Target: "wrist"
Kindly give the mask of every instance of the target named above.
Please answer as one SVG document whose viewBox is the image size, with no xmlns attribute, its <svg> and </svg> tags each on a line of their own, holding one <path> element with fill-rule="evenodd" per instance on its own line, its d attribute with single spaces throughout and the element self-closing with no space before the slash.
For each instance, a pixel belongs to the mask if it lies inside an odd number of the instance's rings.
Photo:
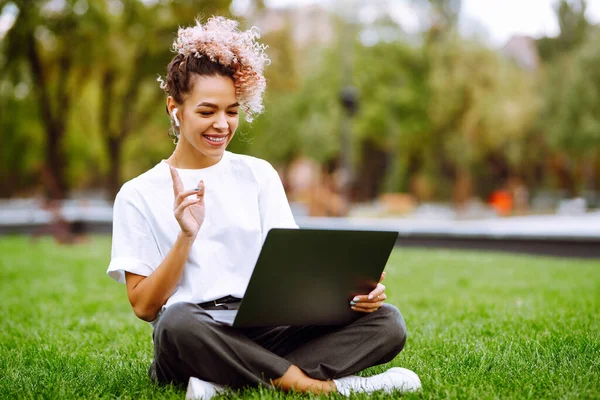
<svg viewBox="0 0 600 400">
<path fill-rule="evenodd" d="M 196 234 L 190 235 L 182 231 L 181 230 L 178 234 L 177 241 L 184 245 L 186 244 L 191 245 L 194 241 L 196 237 Z"/>
</svg>

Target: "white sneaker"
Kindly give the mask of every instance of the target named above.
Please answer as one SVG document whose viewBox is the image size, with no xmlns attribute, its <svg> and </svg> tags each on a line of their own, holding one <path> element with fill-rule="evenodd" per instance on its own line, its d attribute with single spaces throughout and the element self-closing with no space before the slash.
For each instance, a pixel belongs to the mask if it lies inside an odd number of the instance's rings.
<svg viewBox="0 0 600 400">
<path fill-rule="evenodd" d="M 421 383 L 419 378 L 416 373 L 404 368 L 394 367 L 380 374 L 368 377 L 350 376 L 333 380 L 339 393 L 348 397 L 351 392 L 355 392 L 370 393 L 378 390 L 382 390 L 386 392 L 391 392 L 395 390 L 406 392 L 416 391 L 421 389 Z"/>
<path fill-rule="evenodd" d="M 208 400 L 220 393 L 225 392 L 225 387 L 220 385 L 215 384 L 210 382 L 204 381 L 194 377 L 190 377 L 185 398 L 187 400 Z"/>
</svg>

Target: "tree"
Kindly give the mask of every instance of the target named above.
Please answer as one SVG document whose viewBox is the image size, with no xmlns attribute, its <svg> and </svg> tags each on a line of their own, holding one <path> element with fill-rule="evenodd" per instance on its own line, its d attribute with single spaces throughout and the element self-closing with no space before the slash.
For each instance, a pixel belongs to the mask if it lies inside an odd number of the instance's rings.
<svg viewBox="0 0 600 400">
<path fill-rule="evenodd" d="M 85 18 L 77 15 L 73 0 L 66 3 L 65 7 L 56 10 L 50 1 L 28 2 L 16 1 L 18 15 L 14 24 L 5 36 L 3 48 L 5 61 L 1 71 L 10 73 L 17 82 L 29 82 L 32 86 L 45 138 L 44 166 L 49 171 L 45 184 L 50 198 L 63 198 L 69 186 L 66 177 L 66 158 L 63 147 L 63 141 L 74 98 L 79 90 L 89 79 L 90 64 L 88 55 L 91 50 L 88 44 L 93 40 L 98 21 L 93 18 Z M 79 40 L 69 41 L 69 37 L 75 37 Z"/>
<path fill-rule="evenodd" d="M 231 2 L 230 0 L 216 0 L 199 4 L 189 0 L 175 3 L 159 2 L 153 5 L 134 0 L 125 0 L 123 12 L 115 16 L 103 9 L 109 33 L 102 38 L 104 51 L 97 67 L 98 81 L 103 89 L 99 112 L 101 124 L 101 133 L 108 156 L 107 187 L 110 199 L 115 197 L 122 183 L 122 157 L 124 143 L 132 132 L 142 130 L 152 121 L 151 117 L 163 112 L 165 95 L 156 82 L 157 75 L 165 69 L 173 54 L 171 48 L 178 27 L 195 24 L 195 19 L 202 15 L 226 14 Z"/>
<path fill-rule="evenodd" d="M 583 43 L 589 30 L 590 25 L 586 18 L 587 0 L 561 0 L 555 5 L 555 10 L 560 30 L 560 34 L 556 37 L 543 37 L 537 41 L 541 59 L 546 62 L 550 62 L 561 56 L 566 54 L 575 49 Z"/>
<path fill-rule="evenodd" d="M 61 3 L 49 0 L 34 2 L 15 2 L 19 12 L 16 22 L 7 34 L 3 44 L 4 70 L 12 72 L 13 82 L 32 81 L 46 141 L 45 147 L 46 185 L 48 194 L 53 198 L 63 198 L 71 187 L 67 176 L 69 155 L 65 141 L 71 120 L 86 121 L 79 126 L 85 128 L 78 134 L 90 136 L 90 132 L 97 130 L 104 144 L 108 158 L 108 170 L 106 182 L 110 196 L 114 197 L 122 182 L 122 159 L 123 145 L 131 132 L 144 128 L 153 115 L 164 112 L 161 104 L 165 96 L 156 83 L 156 75 L 163 72 L 172 55 L 171 48 L 178 26 L 194 23 L 194 18 L 202 14 L 226 14 L 231 0 L 217 0 L 199 5 L 193 1 L 145 3 L 139 0 L 80 2 L 71 0 Z M 90 83 L 99 89 L 86 93 L 96 95 L 98 129 L 90 124 L 96 113 L 73 107 Z"/>
<path fill-rule="evenodd" d="M 507 170 L 506 174 L 514 174 L 526 158 L 524 142 L 534 127 L 540 102 L 537 97 L 535 77 L 504 59 L 498 54 L 476 43 L 450 38 L 429 48 L 431 65 L 429 84 L 431 95 L 429 110 L 432 126 L 428 159 L 432 176 L 449 178 L 452 182 L 462 174 L 479 177 L 480 191 L 484 193 L 493 188 L 484 186 L 489 182 L 502 178 L 482 175 L 489 172 L 489 157 L 501 159 Z"/>
<path fill-rule="evenodd" d="M 579 69 L 582 62 L 580 47 L 587 41 L 589 43 L 588 36 L 593 33 L 593 28 L 587 20 L 585 14 L 587 6 L 587 0 L 560 0 L 556 5 L 555 10 L 561 33 L 556 37 L 547 37 L 538 40 L 538 46 L 542 60 L 544 61 L 543 76 L 544 85 L 542 90 L 545 100 L 544 108 L 539 126 L 546 144 L 551 174 L 559 188 L 566 191 L 571 196 L 575 196 L 580 190 L 582 184 L 581 179 L 577 178 L 577 170 L 581 168 L 581 151 L 576 150 L 577 144 L 586 133 L 573 131 L 573 137 L 567 141 L 565 134 L 567 129 L 573 129 L 580 126 L 576 123 L 565 121 L 568 115 L 576 119 L 579 113 L 576 109 L 583 98 L 572 89 L 577 86 L 575 75 L 581 73 L 583 77 L 587 72 L 581 71 L 575 72 L 573 67 L 576 63 Z M 589 87 L 582 87 L 584 93 L 595 90 L 593 84 Z"/>
<path fill-rule="evenodd" d="M 39 178 L 38 174 L 39 166 L 37 161 L 41 158 L 43 150 L 41 144 L 42 135 L 37 126 L 37 120 L 31 118 L 29 104 L 29 96 L 25 95 L 26 85 L 22 84 L 16 88 L 8 81 L 0 78 L 0 133 L 1 137 L 0 156 L 0 198 L 5 198 L 17 194 L 23 194 L 35 186 Z"/>
<path fill-rule="evenodd" d="M 427 146 L 427 134 L 431 126 L 427 110 L 430 94 L 427 85 L 428 62 L 422 49 L 397 41 L 391 42 L 379 42 L 372 46 L 360 46 L 356 53 L 355 81 L 360 93 L 360 107 L 354 124 L 356 141 L 361 146 L 359 158 L 361 166 L 356 185 L 359 198 L 365 200 L 374 198 L 381 190 L 390 191 L 409 191 L 408 176 L 421 168 L 424 151 Z M 376 60 L 385 60 L 385 62 L 373 62 Z"/>
<path fill-rule="evenodd" d="M 242 118 L 236 137 L 230 145 L 230 150 L 265 158 L 277 164 L 287 165 L 299 153 L 323 162 L 337 151 L 337 120 L 339 110 L 337 96 L 339 88 L 339 71 L 336 60 L 338 56 L 334 49 L 323 49 L 316 46 L 298 49 L 294 44 L 291 26 L 292 21 L 287 14 L 287 24 L 282 29 L 265 34 L 262 39 L 269 47 L 268 54 L 274 62 L 265 69 L 268 86 L 265 96 L 265 113 L 249 125 Z"/>
<path fill-rule="evenodd" d="M 543 116 L 544 126 L 549 144 L 558 152 L 565 154 L 568 158 L 568 175 L 561 181 L 561 186 L 569 191 L 572 196 L 577 195 L 585 187 L 590 190 L 597 189 L 594 177 L 600 152 L 600 30 L 596 30 L 580 48 L 575 51 L 572 58 L 568 59 L 568 69 L 565 64 L 561 64 L 550 71 L 548 80 L 546 102 Z"/>
</svg>

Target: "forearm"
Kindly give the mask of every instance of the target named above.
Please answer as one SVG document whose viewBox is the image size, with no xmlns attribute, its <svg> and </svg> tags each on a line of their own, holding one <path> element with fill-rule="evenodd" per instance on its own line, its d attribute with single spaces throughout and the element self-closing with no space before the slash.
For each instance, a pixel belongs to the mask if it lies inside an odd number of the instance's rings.
<svg viewBox="0 0 600 400">
<path fill-rule="evenodd" d="M 180 233 L 173 246 L 163 261 L 152 274 L 138 282 L 138 283 L 130 292 L 129 300 L 136 315 L 143 320 L 150 321 L 154 319 L 162 307 L 173 293 L 180 279 L 192 245 L 195 238 L 187 237 Z"/>
</svg>

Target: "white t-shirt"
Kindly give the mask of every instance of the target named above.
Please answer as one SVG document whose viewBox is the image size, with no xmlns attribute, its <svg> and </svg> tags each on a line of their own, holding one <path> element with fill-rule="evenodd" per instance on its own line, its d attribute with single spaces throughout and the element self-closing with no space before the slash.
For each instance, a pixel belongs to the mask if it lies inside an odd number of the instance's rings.
<svg viewBox="0 0 600 400">
<path fill-rule="evenodd" d="M 168 300 L 165 307 L 181 301 L 197 303 L 214 300 L 229 295 L 243 297 L 266 235 L 271 227 L 298 228 L 290 209 L 280 178 L 276 171 L 267 161 L 226 151 L 219 163 L 207 168 L 194 170 L 188 169 L 177 169 L 185 190 L 194 189 L 202 179 L 205 185 L 205 218 L 192 247 L 182 275 L 174 293 Z M 115 199 L 113 214 L 113 229 L 111 261 L 107 271 L 108 275 L 119 282 L 125 283 L 125 271 L 144 276 L 150 275 L 162 262 L 174 244 L 180 229 L 173 213 L 174 196 L 172 180 L 168 164 L 163 160 L 150 170 L 124 184 Z"/>
</svg>

